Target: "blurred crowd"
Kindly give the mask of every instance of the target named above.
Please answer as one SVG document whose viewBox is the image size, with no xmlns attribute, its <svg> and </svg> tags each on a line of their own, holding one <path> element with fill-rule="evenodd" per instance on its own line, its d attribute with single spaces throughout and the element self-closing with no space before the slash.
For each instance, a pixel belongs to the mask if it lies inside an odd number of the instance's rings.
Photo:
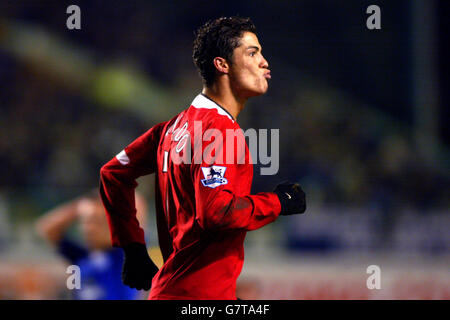
<svg viewBox="0 0 450 320">
<path fill-rule="evenodd" d="M 72 298 L 65 287 L 65 266 L 35 234 L 34 225 L 47 211 L 98 187 L 100 167 L 147 129 L 184 109 L 201 90 L 201 82 L 192 63 L 193 30 L 208 19 L 223 15 L 248 15 L 253 18 L 273 76 L 268 94 L 251 101 L 238 120 L 242 128 L 280 129 L 279 172 L 273 176 L 260 176 L 256 165 L 252 192 L 271 190 L 281 180 L 298 180 L 306 192 L 310 214 L 271 227 L 259 240 L 270 239 L 269 244 L 281 243 L 293 248 L 320 250 L 340 247 L 350 251 L 381 249 L 429 253 L 450 253 L 450 235 L 448 231 L 450 200 L 450 180 L 448 139 L 432 141 L 439 147 L 435 155 L 425 158 L 414 140 L 415 132 L 412 105 L 408 17 L 409 2 L 390 3 L 390 14 L 383 15 L 383 23 L 390 25 L 381 32 L 368 34 L 364 27 L 364 8 L 351 2 L 337 3 L 333 0 L 294 2 L 245 2 L 232 0 L 225 9 L 205 4 L 193 5 L 191 1 L 169 2 L 132 1 L 78 1 L 82 16 L 81 30 L 66 29 L 66 3 L 58 1 L 3 1 L 0 7 L 0 298 Z M 153 212 L 151 180 L 145 180 L 143 194 L 149 204 L 149 213 Z M 152 246 L 156 245 L 156 232 L 148 232 Z M 80 240 L 80 234 L 70 229 L 68 235 Z M 249 235 L 250 245 L 255 238 Z"/>
<path fill-rule="evenodd" d="M 266 56 L 272 64 L 276 81 L 267 96 L 252 102 L 240 120 L 242 128 L 280 128 L 280 173 L 274 177 L 255 177 L 256 190 L 270 189 L 280 178 L 295 179 L 301 182 L 309 197 L 310 203 L 317 205 L 333 204 L 377 208 L 391 218 L 399 208 L 413 208 L 425 214 L 430 209 L 448 209 L 450 196 L 448 166 L 448 159 L 443 152 L 431 163 L 421 158 L 412 138 L 414 129 L 407 118 L 396 117 L 386 112 L 386 106 L 379 108 L 348 92 L 306 76 L 288 78 L 284 69 L 296 69 L 283 63 L 283 58 L 266 42 L 267 50 L 273 56 Z M 45 66 L 40 66 L 0 48 L 0 136 L 0 192 L 7 200 L 8 212 L 15 212 L 13 219 L 33 219 L 46 209 L 97 185 L 99 168 L 136 137 L 156 123 L 156 119 L 143 117 L 125 105 L 118 108 L 109 108 L 79 88 L 70 84 L 70 79 L 62 79 L 45 72 Z M 183 92 L 185 107 L 200 90 L 200 83 L 191 60 L 192 30 L 205 19 L 198 19 L 202 12 L 191 15 L 178 14 L 162 16 L 164 5 L 154 7 L 137 2 L 102 7 L 96 2 L 82 2 L 83 25 L 81 31 L 70 33 L 65 28 L 65 6 L 56 2 L 44 10 L 37 4 L 4 6 L 3 24 L 10 17 L 16 17 L 19 22 L 33 23 L 79 47 L 94 53 L 94 63 L 110 60 L 124 59 L 135 62 L 143 72 L 169 92 Z M 148 101 L 149 108 L 181 110 L 183 106 L 168 106 L 158 101 Z M 175 34 L 183 24 L 186 30 L 174 39 Z M 266 25 L 267 39 L 274 39 Z M 94 13 L 100 11 L 104 14 L 100 20 Z M 340 71 L 329 69 L 330 76 Z"/>
<path fill-rule="evenodd" d="M 418 153 L 412 140 L 412 128 L 400 120 L 394 120 L 385 114 L 370 108 L 360 101 L 340 96 L 334 92 L 323 90 L 305 88 L 300 90 L 293 112 L 295 116 L 287 120 L 287 127 L 293 131 L 289 144 L 284 150 L 290 150 L 292 161 L 289 161 L 292 171 L 298 166 L 297 178 L 305 180 L 321 193 L 320 202 L 333 203 L 346 203 L 351 205 L 389 207 L 402 207 L 415 208 L 425 212 L 430 209 L 449 208 L 450 193 L 448 173 L 443 171 L 444 158 L 437 159 L 431 164 Z"/>
</svg>

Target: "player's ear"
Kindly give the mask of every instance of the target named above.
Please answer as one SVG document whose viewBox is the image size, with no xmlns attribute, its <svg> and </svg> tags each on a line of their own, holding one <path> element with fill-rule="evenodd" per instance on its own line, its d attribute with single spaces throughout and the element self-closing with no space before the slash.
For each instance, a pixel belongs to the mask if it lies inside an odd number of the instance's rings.
<svg viewBox="0 0 450 320">
<path fill-rule="evenodd" d="M 229 67 L 228 63 L 225 58 L 219 57 L 215 57 L 213 61 L 215 68 L 221 73 L 228 73 L 229 71 Z"/>
</svg>

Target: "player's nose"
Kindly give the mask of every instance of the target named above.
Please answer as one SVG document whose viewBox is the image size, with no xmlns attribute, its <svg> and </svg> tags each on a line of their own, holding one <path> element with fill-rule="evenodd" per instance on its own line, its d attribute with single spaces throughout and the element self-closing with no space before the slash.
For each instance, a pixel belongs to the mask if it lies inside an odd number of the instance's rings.
<svg viewBox="0 0 450 320">
<path fill-rule="evenodd" d="M 268 69 L 269 65 L 267 60 L 262 56 L 262 60 L 260 65 L 262 69 L 263 68 Z"/>
</svg>

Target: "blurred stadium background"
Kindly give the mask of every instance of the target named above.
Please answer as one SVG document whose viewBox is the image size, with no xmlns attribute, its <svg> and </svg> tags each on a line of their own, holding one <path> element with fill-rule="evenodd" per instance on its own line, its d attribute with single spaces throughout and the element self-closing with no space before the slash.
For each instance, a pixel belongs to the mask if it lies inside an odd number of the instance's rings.
<svg viewBox="0 0 450 320">
<path fill-rule="evenodd" d="M 1 1 L 0 7 L 0 299 L 72 299 L 66 284 L 65 262 L 35 233 L 34 223 L 44 212 L 97 186 L 99 168 L 136 137 L 158 122 L 165 120 L 185 108 L 202 87 L 191 58 L 193 31 L 208 19 L 224 15 L 250 16 L 257 26 L 260 40 L 273 75 L 268 94 L 251 101 L 239 120 L 242 128 L 280 128 L 280 172 L 274 176 L 254 176 L 254 192 L 270 190 L 282 179 L 300 180 L 308 196 L 308 210 L 305 216 L 282 218 L 270 226 L 248 234 L 244 268 L 238 284 L 239 297 L 258 299 L 450 299 L 450 234 L 449 107 L 449 81 L 448 1 L 228 1 L 220 4 L 207 1 Z M 152 246 L 157 246 L 153 206 L 153 178 L 143 177 L 139 187 L 149 202 L 149 222 L 146 230 Z M 366 8 L 372 4 L 380 5 L 382 30 L 369 31 L 366 27 Z M 71 3 L 81 7 L 81 30 L 68 30 L 66 9 Z M 367 290 L 368 265 L 381 266 L 382 290 Z M 74 227 L 73 237 L 80 234 Z"/>
</svg>

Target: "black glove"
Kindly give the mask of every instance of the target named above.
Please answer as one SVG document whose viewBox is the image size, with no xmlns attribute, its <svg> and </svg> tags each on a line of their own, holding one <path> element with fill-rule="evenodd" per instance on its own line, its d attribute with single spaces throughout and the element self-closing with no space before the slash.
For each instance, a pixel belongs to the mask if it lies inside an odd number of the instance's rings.
<svg viewBox="0 0 450 320">
<path fill-rule="evenodd" d="M 285 182 L 278 185 L 273 192 L 277 194 L 281 204 L 281 215 L 288 215 L 304 213 L 306 209 L 306 205 L 305 194 L 298 183 L 294 183 Z"/>
<path fill-rule="evenodd" d="M 122 272 L 122 280 L 124 284 L 132 288 L 150 290 L 153 277 L 158 271 L 158 267 L 154 263 L 149 256 L 145 245 L 140 243 L 131 243 L 123 248 L 125 257 L 124 260 Z"/>
</svg>

